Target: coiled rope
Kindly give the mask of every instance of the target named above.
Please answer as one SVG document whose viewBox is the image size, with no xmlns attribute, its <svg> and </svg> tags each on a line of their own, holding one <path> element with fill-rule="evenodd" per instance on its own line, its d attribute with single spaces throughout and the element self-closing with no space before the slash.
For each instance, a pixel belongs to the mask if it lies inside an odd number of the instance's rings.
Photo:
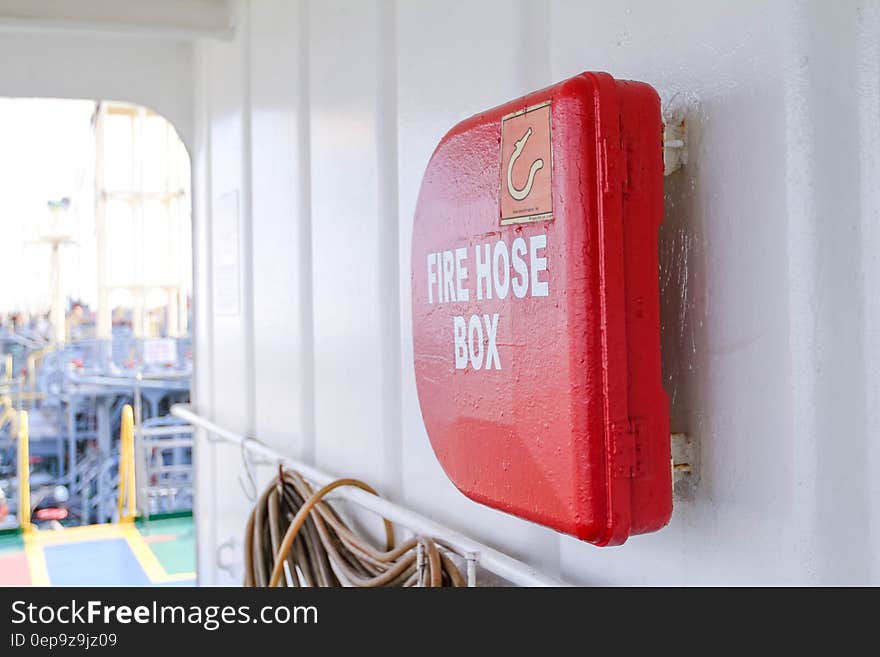
<svg viewBox="0 0 880 657">
<path fill-rule="evenodd" d="M 375 495 L 376 491 L 365 483 L 354 479 L 339 479 L 315 491 L 297 472 L 279 469 L 279 474 L 258 499 L 249 517 L 245 538 L 245 586 L 368 587 L 423 586 L 464 586 L 464 580 L 460 571 L 448 554 L 433 539 L 426 537 L 413 537 L 396 546 L 392 523 L 383 517 L 386 539 L 386 551 L 377 550 L 365 539 L 355 534 L 323 497 L 340 486 L 354 486 Z"/>
</svg>

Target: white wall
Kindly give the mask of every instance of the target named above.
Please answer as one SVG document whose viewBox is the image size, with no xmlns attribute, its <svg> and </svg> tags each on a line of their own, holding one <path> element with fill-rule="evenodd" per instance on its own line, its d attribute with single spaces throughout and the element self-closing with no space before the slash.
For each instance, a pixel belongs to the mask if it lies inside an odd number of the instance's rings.
<svg viewBox="0 0 880 657">
<path fill-rule="evenodd" d="M 880 337 L 878 196 L 880 83 L 877 39 L 880 17 L 876 3 L 639 1 L 482 1 L 369 2 L 256 0 L 239 4 L 233 41 L 199 43 L 195 73 L 195 133 L 197 268 L 197 402 L 202 413 L 338 473 L 363 477 L 388 495 L 569 581 L 583 584 L 880 583 L 880 447 L 874 438 L 880 428 Z M 411 362 L 409 251 L 413 211 L 422 173 L 434 145 L 451 125 L 475 112 L 591 68 L 651 82 L 666 102 L 686 108 L 691 142 L 689 165 L 667 181 L 667 217 L 661 235 L 664 368 L 675 430 L 690 432 L 703 445 L 702 481 L 691 499 L 678 501 L 670 527 L 615 548 L 596 548 L 469 502 L 446 480 L 431 451 L 420 417 Z M 199 454 L 200 575 L 202 583 L 237 582 L 246 502 L 238 482 L 241 457 L 236 449 L 216 446 Z M 219 313 L 216 260 L 235 254 L 242 294 L 238 313 Z M 231 238 L 229 199 L 238 199 L 238 237 Z M 220 555 L 232 568 L 217 568 L 217 546 L 233 546 Z"/>
<path fill-rule="evenodd" d="M 24 32 L 0 30 L 0 97 L 36 97 L 120 100 L 147 106 L 164 116 L 174 125 L 185 144 L 192 147 L 193 117 L 193 44 L 184 38 L 152 38 L 81 32 L 49 31 L 32 30 Z"/>
<path fill-rule="evenodd" d="M 47 29 L 95 33 L 168 35 L 209 36 L 225 36 L 231 33 L 229 9 L 225 0 L 77 0 L 73 2 L 59 2 L 55 0 L 0 0 L 0 28 L 43 31 Z"/>
<path fill-rule="evenodd" d="M 876 2 L 743 2 L 555 0 L 332 1 L 254 0 L 232 4 L 235 38 L 192 40 L 193 25 L 169 21 L 131 37 L 131 27 L 91 16 L 92 27 L 0 31 L 0 95 L 119 99 L 148 105 L 169 118 L 189 145 L 194 164 L 197 405 L 217 421 L 340 474 L 363 477 L 394 498 L 574 583 L 880 583 L 880 376 L 880 192 L 880 8 Z M 690 128 L 690 163 L 667 181 L 667 218 L 660 235 L 664 365 L 675 430 L 687 431 L 702 443 L 702 481 L 690 500 L 678 500 L 670 527 L 617 548 L 595 548 L 469 502 L 448 483 L 431 452 L 418 409 L 411 359 L 409 252 L 413 211 L 422 173 L 434 145 L 450 126 L 468 115 L 590 68 L 651 82 L 667 103 L 685 108 Z M 199 571 L 203 584 L 240 581 L 241 534 L 249 504 L 241 489 L 241 454 L 234 448 L 212 445 L 198 454 Z M 211 19 L 194 32 L 225 34 L 225 17 L 208 8 Z M 258 469 L 262 481 L 272 475 L 269 463 Z"/>
</svg>

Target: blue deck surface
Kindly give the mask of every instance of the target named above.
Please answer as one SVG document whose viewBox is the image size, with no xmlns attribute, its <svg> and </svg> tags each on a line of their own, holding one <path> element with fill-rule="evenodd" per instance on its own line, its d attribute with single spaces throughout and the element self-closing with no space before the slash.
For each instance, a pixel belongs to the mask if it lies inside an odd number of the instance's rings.
<svg viewBox="0 0 880 657">
<path fill-rule="evenodd" d="M 69 586 L 195 586 L 195 531 L 191 516 L 176 516 L 167 518 L 151 519 L 142 523 L 124 523 L 71 527 L 53 530 L 36 530 L 24 534 L 0 535 L 0 586 L 52 585 Z"/>
<path fill-rule="evenodd" d="M 58 586 L 149 586 L 151 582 L 123 538 L 118 538 L 49 546 L 44 547 L 46 563 L 52 584 Z"/>
</svg>

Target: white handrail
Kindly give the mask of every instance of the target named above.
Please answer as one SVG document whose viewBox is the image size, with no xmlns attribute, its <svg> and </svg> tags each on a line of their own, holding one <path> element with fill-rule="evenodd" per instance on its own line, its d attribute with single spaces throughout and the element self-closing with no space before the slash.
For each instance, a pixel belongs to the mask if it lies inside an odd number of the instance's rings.
<svg viewBox="0 0 880 657">
<path fill-rule="evenodd" d="M 346 499 L 387 519 L 408 528 L 416 533 L 433 537 L 463 555 L 473 555 L 484 568 L 513 584 L 524 586 L 563 586 L 559 580 L 541 573 L 528 565 L 401 506 L 353 487 L 337 488 L 338 497 Z M 171 406 L 171 414 L 205 430 L 223 440 L 237 444 L 253 453 L 275 461 L 282 462 L 294 469 L 313 484 L 322 486 L 339 478 L 279 452 L 252 438 L 246 437 L 224 428 L 199 415 L 184 403 Z"/>
<path fill-rule="evenodd" d="M 69 373 L 69 378 L 73 383 L 80 384 L 87 384 L 111 386 L 115 387 L 132 388 L 139 387 L 143 389 L 165 389 L 171 381 L 176 382 L 180 379 L 188 378 L 192 374 L 178 374 L 158 375 L 147 377 L 96 375 L 81 375 Z"/>
</svg>

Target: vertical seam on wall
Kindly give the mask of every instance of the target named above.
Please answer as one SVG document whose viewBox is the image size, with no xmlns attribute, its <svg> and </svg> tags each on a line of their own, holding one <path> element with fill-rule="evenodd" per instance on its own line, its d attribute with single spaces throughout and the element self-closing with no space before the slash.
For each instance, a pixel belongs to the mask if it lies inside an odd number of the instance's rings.
<svg viewBox="0 0 880 657">
<path fill-rule="evenodd" d="M 866 424 L 866 435 L 876 435 L 878 427 L 878 392 L 875 383 L 880 367 L 878 318 L 880 319 L 877 290 L 877 248 L 880 238 L 874 220 L 880 213 L 880 203 L 874 186 L 880 166 L 875 149 L 862 147 L 859 159 L 859 179 L 861 227 L 861 258 L 863 265 L 862 297 L 864 305 L 863 333 L 865 366 L 862 387 L 865 392 Z M 880 129 L 876 120 L 880 113 L 880 76 L 877 71 L 880 58 L 877 36 L 880 31 L 880 12 L 875 4 L 859 10 L 858 41 L 858 87 L 862 92 L 859 97 L 859 136 L 863 144 L 880 144 Z M 875 555 L 868 565 L 865 581 L 876 582 L 880 576 L 880 514 L 869 512 L 867 529 L 870 554 Z M 866 462 L 868 487 L 866 499 L 880 501 L 880 464 L 876 450 L 868 450 Z"/>
<path fill-rule="evenodd" d="M 253 219 L 253 180 L 251 86 L 251 36 L 250 3 L 246 3 L 242 12 L 241 21 L 242 55 L 243 59 L 242 100 L 242 207 L 245 220 L 241 224 L 243 229 L 244 255 L 244 287 L 243 304 L 246 354 L 244 383 L 246 390 L 244 396 L 246 433 L 253 435 L 255 431 L 256 388 L 255 381 L 255 360 L 256 356 L 255 343 L 254 288 Z"/>
<path fill-rule="evenodd" d="M 403 490 L 402 411 L 403 407 L 401 377 L 402 358 L 400 320 L 399 209 L 397 73 L 396 13 L 397 7 L 395 0 L 383 0 L 380 9 L 380 34 L 378 60 L 379 100 L 377 130 L 378 207 L 383 238 L 379 240 L 379 286 L 382 296 L 380 319 L 382 340 L 382 419 L 385 454 L 385 471 L 383 479 L 388 487 L 387 494 L 399 498 Z"/>
<path fill-rule="evenodd" d="M 192 229 L 197 238 L 191 241 L 198 247 L 193 249 L 193 279 L 196 283 L 193 296 L 193 324 L 191 331 L 197 346 L 199 314 L 204 317 L 205 348 L 195 350 L 194 373 L 193 381 L 199 383 L 190 396 L 201 412 L 213 413 L 215 386 L 213 367 L 214 341 L 213 314 L 213 271 L 211 218 L 213 205 L 211 189 L 212 173 L 211 98 L 210 44 L 198 45 L 198 62 L 197 79 L 201 81 L 201 105 L 198 109 L 201 117 L 198 133 L 203 145 L 201 180 L 193 179 L 202 195 L 203 205 L 197 214 L 195 205 L 197 194 L 193 194 Z M 210 493 L 209 533 L 214 538 L 207 544 L 214 546 L 218 544 L 217 523 L 217 464 L 216 451 L 204 443 L 206 450 L 196 449 L 196 464 L 204 458 L 206 462 L 202 467 L 196 467 L 194 474 L 196 493 L 200 490 Z M 203 545 L 199 538 L 201 524 L 197 497 L 195 512 L 197 539 L 197 545 Z M 197 548 L 196 553 L 196 576 L 201 579 L 202 568 L 201 557 Z M 217 581 L 216 560 L 211 560 L 209 564 L 211 571 L 210 582 Z M 205 473 L 211 473 L 205 487 L 201 486 L 199 480 Z M 203 282 L 199 286 L 198 270 L 202 270 Z M 199 261 L 199 251 L 204 253 L 205 263 Z M 203 293 L 200 299 L 195 291 Z"/>
<path fill-rule="evenodd" d="M 316 405 L 315 391 L 313 273 L 312 252 L 311 149 L 310 114 L 310 38 L 308 0 L 303 0 L 299 4 L 297 33 L 299 38 L 297 121 L 297 172 L 300 178 L 300 196 L 298 200 L 299 259 L 299 290 L 300 308 L 299 316 L 301 335 L 300 363 L 301 391 L 300 408 L 302 415 L 304 461 L 314 462 L 317 451 L 315 428 Z"/>
</svg>

